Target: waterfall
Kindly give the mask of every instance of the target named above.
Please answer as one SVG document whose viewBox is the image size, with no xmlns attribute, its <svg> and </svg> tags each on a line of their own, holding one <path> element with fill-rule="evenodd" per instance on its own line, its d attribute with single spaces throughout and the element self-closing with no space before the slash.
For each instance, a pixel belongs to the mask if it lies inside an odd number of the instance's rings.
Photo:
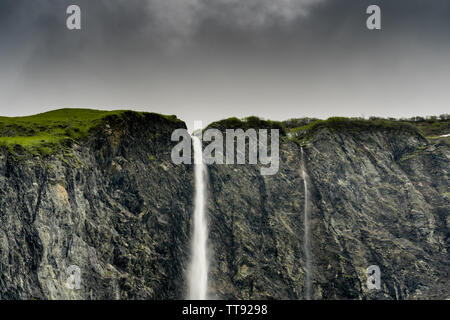
<svg viewBox="0 0 450 320">
<path fill-rule="evenodd" d="M 207 241 L 208 234 L 206 216 L 206 181 L 205 177 L 207 172 L 207 168 L 203 161 L 201 140 L 197 137 L 193 136 L 192 138 L 194 154 L 195 188 L 194 212 L 193 221 L 193 234 L 191 246 L 191 259 L 189 271 L 189 299 L 196 300 L 203 300 L 207 299 L 208 274 Z"/>
<path fill-rule="evenodd" d="M 305 254 L 306 264 L 305 294 L 306 299 L 309 300 L 311 299 L 312 286 L 311 273 L 312 269 L 311 268 L 311 255 L 310 232 L 309 213 L 308 190 L 308 176 L 306 170 L 306 166 L 303 148 L 301 148 L 301 152 L 302 172 L 303 177 L 305 194 L 304 209 L 304 238 L 303 245 Z"/>
</svg>

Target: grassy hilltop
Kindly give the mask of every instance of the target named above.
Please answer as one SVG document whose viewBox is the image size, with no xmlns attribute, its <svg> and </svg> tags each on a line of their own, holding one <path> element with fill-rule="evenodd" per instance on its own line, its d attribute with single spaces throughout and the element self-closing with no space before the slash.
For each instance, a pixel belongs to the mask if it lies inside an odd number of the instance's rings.
<svg viewBox="0 0 450 320">
<path fill-rule="evenodd" d="M 6 146 L 12 151 L 16 146 L 20 146 L 34 154 L 49 155 L 68 143 L 80 140 L 88 136 L 89 132 L 110 117 L 122 117 L 126 114 L 132 112 L 127 110 L 105 111 L 86 109 L 61 109 L 30 116 L 20 117 L 0 117 L 0 145 Z M 172 121 L 180 121 L 174 116 L 170 116 L 158 115 Z M 132 111 L 134 113 L 144 115 L 149 113 Z"/>
</svg>

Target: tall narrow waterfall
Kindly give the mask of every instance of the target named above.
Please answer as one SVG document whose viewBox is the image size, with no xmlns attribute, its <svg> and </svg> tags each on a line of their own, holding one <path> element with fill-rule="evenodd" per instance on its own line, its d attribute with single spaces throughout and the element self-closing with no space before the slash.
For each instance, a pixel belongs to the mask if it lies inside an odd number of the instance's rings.
<svg viewBox="0 0 450 320">
<path fill-rule="evenodd" d="M 302 173 L 304 182 L 305 197 L 304 206 L 304 238 L 303 245 L 305 254 L 306 264 L 305 294 L 306 299 L 309 300 L 311 299 L 312 284 L 311 275 L 311 253 L 310 232 L 309 213 L 308 190 L 308 178 L 303 148 L 301 148 Z"/>
<path fill-rule="evenodd" d="M 207 242 L 208 234 L 206 216 L 206 202 L 207 198 L 206 191 L 206 181 L 205 177 L 207 172 L 207 168 L 203 161 L 201 140 L 197 137 L 192 137 L 194 153 L 195 188 L 194 212 L 193 223 L 193 234 L 191 246 L 191 259 L 189 271 L 189 299 L 196 300 L 203 300 L 207 299 L 208 271 Z"/>
</svg>

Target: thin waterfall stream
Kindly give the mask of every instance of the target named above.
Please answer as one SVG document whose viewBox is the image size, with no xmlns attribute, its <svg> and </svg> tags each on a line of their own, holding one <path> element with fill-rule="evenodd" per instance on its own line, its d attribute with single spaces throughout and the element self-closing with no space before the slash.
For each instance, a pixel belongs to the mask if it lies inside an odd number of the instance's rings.
<svg viewBox="0 0 450 320">
<path fill-rule="evenodd" d="M 193 147 L 194 151 L 195 196 L 194 201 L 193 232 L 191 246 L 191 259 L 188 278 L 189 292 L 189 299 L 194 300 L 207 300 L 208 275 L 208 267 L 209 267 L 207 250 L 208 230 L 206 215 L 206 206 L 207 196 L 206 181 L 207 167 L 203 160 L 202 149 L 202 142 L 198 137 L 192 136 Z"/>
<path fill-rule="evenodd" d="M 305 296 L 306 300 L 311 300 L 312 285 L 311 272 L 312 271 L 311 266 L 312 265 L 311 260 L 310 226 L 309 217 L 309 212 L 308 189 L 308 178 L 303 148 L 301 148 L 301 153 L 302 173 L 303 177 L 305 194 L 304 209 L 304 239 L 303 244 L 305 255 L 305 270 L 306 274 L 305 285 Z"/>
</svg>

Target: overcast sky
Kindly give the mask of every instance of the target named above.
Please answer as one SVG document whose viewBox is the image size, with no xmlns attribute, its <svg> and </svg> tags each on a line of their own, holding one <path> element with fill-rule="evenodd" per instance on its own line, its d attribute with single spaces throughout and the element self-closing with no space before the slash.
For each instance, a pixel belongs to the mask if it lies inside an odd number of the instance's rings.
<svg viewBox="0 0 450 320">
<path fill-rule="evenodd" d="M 402 117 L 448 113 L 450 96 L 450 0 L 438 0 L 179 0 L 0 0 L 0 114 L 9 116 L 31 114 L 63 107 L 82 107 L 102 109 L 130 109 L 175 114 L 192 128 L 193 120 L 203 120 L 205 124 L 225 117 L 254 115 L 277 120 L 308 116 L 325 118 L 337 115 L 367 117 L 373 115 Z M 82 31 L 68 31 L 65 25 L 66 9 L 69 4 L 78 4 L 82 10 Z M 380 5 L 382 12 L 382 31 L 369 31 L 366 27 L 366 8 L 371 4 Z"/>
</svg>

